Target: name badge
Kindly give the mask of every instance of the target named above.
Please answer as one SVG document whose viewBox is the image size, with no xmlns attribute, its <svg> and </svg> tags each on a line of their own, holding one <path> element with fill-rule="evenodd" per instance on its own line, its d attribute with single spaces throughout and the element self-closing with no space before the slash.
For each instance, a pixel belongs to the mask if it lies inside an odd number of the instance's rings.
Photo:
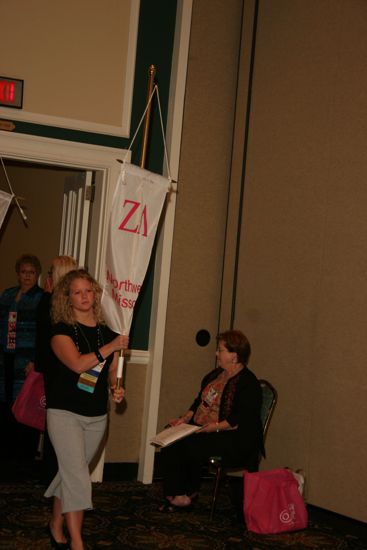
<svg viewBox="0 0 367 550">
<path fill-rule="evenodd" d="M 80 375 L 77 384 L 78 388 L 89 393 L 94 393 L 98 378 L 105 364 L 105 360 L 103 363 L 100 363 L 91 369 L 85 372 Z"/>
</svg>

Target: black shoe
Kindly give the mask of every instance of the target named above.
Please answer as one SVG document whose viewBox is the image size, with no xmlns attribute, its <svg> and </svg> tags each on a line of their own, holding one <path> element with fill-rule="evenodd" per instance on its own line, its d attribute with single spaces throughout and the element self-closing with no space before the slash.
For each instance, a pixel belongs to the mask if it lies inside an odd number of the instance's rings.
<svg viewBox="0 0 367 550">
<path fill-rule="evenodd" d="M 56 549 L 63 550 L 70 550 L 70 547 L 68 542 L 58 542 L 54 537 L 51 529 L 50 524 L 48 524 L 46 530 L 49 537 L 50 538 L 51 546 Z"/>
</svg>

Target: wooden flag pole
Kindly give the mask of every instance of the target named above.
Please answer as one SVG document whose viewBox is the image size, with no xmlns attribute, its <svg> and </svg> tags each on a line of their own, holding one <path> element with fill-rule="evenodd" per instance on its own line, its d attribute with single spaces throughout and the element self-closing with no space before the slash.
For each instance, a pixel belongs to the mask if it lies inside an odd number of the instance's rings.
<svg viewBox="0 0 367 550">
<path fill-rule="evenodd" d="M 148 82 L 147 103 L 148 103 L 147 111 L 145 117 L 143 140 L 141 156 L 140 165 L 141 168 L 145 168 L 148 142 L 150 127 L 151 110 L 151 106 L 152 102 L 150 100 L 152 94 L 156 72 L 156 69 L 154 65 L 150 65 L 148 73 L 149 77 Z M 123 379 L 124 351 L 120 349 L 119 355 L 117 371 L 117 388 L 122 387 Z"/>
<path fill-rule="evenodd" d="M 149 133 L 150 129 L 151 109 L 152 103 L 150 99 L 153 89 L 155 76 L 156 74 L 156 69 L 154 65 L 150 65 L 148 73 L 149 78 L 148 83 L 147 100 L 148 106 L 145 118 L 143 141 L 141 154 L 140 167 L 144 169 L 145 167 L 146 159 L 148 144 Z"/>
</svg>

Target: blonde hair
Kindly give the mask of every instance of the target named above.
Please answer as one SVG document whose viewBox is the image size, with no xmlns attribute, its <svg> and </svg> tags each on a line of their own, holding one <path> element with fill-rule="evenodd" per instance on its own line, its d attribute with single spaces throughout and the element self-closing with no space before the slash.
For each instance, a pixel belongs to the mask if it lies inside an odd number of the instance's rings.
<svg viewBox="0 0 367 550">
<path fill-rule="evenodd" d="M 69 271 L 77 269 L 77 262 L 73 257 L 64 255 L 65 256 L 58 256 L 52 260 L 52 281 L 54 286 L 56 286 L 62 277 L 68 273 Z"/>
<path fill-rule="evenodd" d="M 69 299 L 70 293 L 70 285 L 77 279 L 83 279 L 90 282 L 95 296 L 93 307 L 93 311 L 96 322 L 103 324 L 105 323 L 102 312 L 101 303 L 102 289 L 95 279 L 84 269 L 77 269 L 68 272 L 65 276 L 60 279 L 54 290 L 52 297 L 51 317 L 54 323 L 61 322 L 72 325 L 76 323 L 74 312 Z"/>
</svg>

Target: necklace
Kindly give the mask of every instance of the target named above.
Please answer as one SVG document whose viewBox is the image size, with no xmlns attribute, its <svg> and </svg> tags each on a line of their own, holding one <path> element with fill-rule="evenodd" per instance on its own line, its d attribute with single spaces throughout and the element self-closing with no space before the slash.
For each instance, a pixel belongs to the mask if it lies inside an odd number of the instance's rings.
<svg viewBox="0 0 367 550">
<path fill-rule="evenodd" d="M 75 343 L 78 350 L 81 354 L 79 343 L 79 331 L 82 336 L 88 347 L 89 352 L 92 352 L 91 346 L 89 341 L 80 324 L 78 323 L 77 323 L 73 325 L 73 327 L 75 338 Z M 100 327 L 101 326 L 97 323 L 96 327 L 97 331 L 97 349 L 104 345 L 104 342 L 102 333 Z"/>
</svg>

